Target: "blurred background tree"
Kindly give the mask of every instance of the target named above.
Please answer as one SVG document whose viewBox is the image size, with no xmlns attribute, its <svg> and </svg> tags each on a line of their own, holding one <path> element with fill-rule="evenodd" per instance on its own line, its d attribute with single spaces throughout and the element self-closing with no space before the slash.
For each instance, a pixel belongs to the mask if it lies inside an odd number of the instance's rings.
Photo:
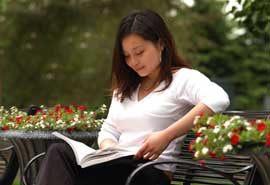
<svg viewBox="0 0 270 185">
<path fill-rule="evenodd" d="M 266 0 L 237 0 L 238 3 L 234 4 L 235 5 L 231 7 L 233 8 L 228 12 L 233 14 L 236 21 L 240 23 L 240 25 L 245 27 L 249 33 L 250 32 L 256 35 L 261 33 L 265 33 L 268 28 L 269 28 L 270 22 L 270 1 Z"/>
<path fill-rule="evenodd" d="M 270 0 L 237 0 L 238 3 L 234 3 L 234 4 L 229 12 L 237 23 L 238 30 L 242 30 L 242 35 L 233 41 L 230 54 L 234 56 L 241 54 L 244 55 L 239 56 L 238 65 L 238 69 L 234 68 L 236 70 L 240 69 L 240 72 L 234 71 L 234 85 L 238 87 L 235 91 L 237 97 L 234 102 L 236 106 L 245 109 L 261 109 L 270 110 L 270 81 L 269 77 L 270 71 L 270 61 L 269 63 L 270 55 Z"/>
<path fill-rule="evenodd" d="M 178 49 L 192 64 L 194 68 L 198 69 L 225 88 L 229 92 L 232 102 L 230 109 L 260 110 L 267 109 L 270 87 L 268 75 L 270 74 L 270 51 L 269 41 L 270 37 L 269 18 L 269 4 L 267 0 L 241 1 L 228 9 L 228 2 L 220 0 L 206 0 L 202 1 L 196 0 L 172 0 L 168 1 L 158 0 L 60 0 L 20 0 L 16 1 L 0 0 L 1 9 L 0 20 L 0 105 L 9 106 L 27 107 L 31 104 L 51 106 L 60 103 L 65 105 L 70 104 L 83 104 L 89 107 L 95 107 L 103 103 L 109 104 L 110 99 L 109 93 L 111 58 L 116 30 L 120 19 L 131 11 L 149 8 L 159 12 L 167 23 L 175 38 Z M 262 8 L 264 13 L 259 12 Z M 254 22 L 247 21 L 249 18 Z"/>
</svg>

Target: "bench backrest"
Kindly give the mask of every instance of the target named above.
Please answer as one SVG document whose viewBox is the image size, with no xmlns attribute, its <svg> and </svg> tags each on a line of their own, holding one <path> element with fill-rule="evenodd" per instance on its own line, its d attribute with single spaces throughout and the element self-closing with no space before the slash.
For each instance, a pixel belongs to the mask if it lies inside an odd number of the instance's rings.
<svg viewBox="0 0 270 185">
<path fill-rule="evenodd" d="M 224 179 L 221 175 L 217 174 L 205 169 L 199 168 L 195 166 L 186 165 L 176 166 L 176 171 L 173 177 L 173 183 L 177 184 L 176 180 L 177 181 L 183 182 L 183 185 L 194 184 L 198 185 L 203 184 L 209 184 L 230 185 L 233 183 L 228 180 Z M 244 155 L 227 155 L 226 160 L 210 159 L 205 161 L 204 165 L 217 169 L 220 169 L 224 171 L 234 171 L 245 167 L 254 163 L 250 156 Z M 257 175 L 256 170 L 256 166 L 246 171 L 233 174 L 233 177 L 237 180 L 239 184 L 246 185 L 252 184 L 255 175 Z M 269 118 L 270 112 L 254 112 L 232 111 L 228 111 L 223 113 L 231 116 L 236 115 L 243 116 L 249 120 L 258 119 Z M 185 140 L 184 141 L 180 156 L 181 159 L 189 160 L 194 161 L 192 153 L 188 151 L 188 145 L 191 141 L 191 140 L 195 139 L 195 135 L 193 132 L 189 132 Z"/>
</svg>

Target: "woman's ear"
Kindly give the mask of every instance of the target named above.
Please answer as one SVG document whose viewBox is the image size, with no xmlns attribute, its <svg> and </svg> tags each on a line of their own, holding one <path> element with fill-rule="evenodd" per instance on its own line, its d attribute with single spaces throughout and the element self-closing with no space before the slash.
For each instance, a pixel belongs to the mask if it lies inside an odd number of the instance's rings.
<svg viewBox="0 0 270 185">
<path fill-rule="evenodd" d="M 158 45 L 158 46 L 161 52 L 162 52 L 164 48 L 164 44 L 162 40 L 160 39 L 159 38 Z"/>
</svg>

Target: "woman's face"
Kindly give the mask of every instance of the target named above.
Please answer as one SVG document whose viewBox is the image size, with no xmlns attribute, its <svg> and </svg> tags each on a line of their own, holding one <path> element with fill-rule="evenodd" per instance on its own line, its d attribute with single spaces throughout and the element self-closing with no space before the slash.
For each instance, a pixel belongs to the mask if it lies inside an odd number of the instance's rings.
<svg viewBox="0 0 270 185">
<path fill-rule="evenodd" d="M 153 77 L 159 73 L 161 59 L 161 55 L 163 47 L 159 44 L 155 44 L 152 42 L 144 39 L 140 36 L 136 34 L 132 34 L 127 36 L 122 40 L 122 45 L 123 51 L 127 65 L 133 69 L 139 76 L 144 77 L 149 77 L 153 76 Z"/>
</svg>

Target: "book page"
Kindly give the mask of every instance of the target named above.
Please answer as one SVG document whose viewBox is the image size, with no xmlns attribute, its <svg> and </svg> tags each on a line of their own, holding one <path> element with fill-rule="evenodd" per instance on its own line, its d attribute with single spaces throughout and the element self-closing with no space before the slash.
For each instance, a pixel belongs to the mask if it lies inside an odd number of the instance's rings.
<svg viewBox="0 0 270 185">
<path fill-rule="evenodd" d="M 61 139 L 65 141 L 69 144 L 73 151 L 76 158 L 77 165 L 78 164 L 80 164 L 83 158 L 87 155 L 95 152 L 96 150 L 92 148 L 81 142 L 73 140 L 63 135 L 58 132 L 53 132 L 52 134 Z"/>
<path fill-rule="evenodd" d="M 58 132 L 53 132 L 52 134 L 67 142 L 71 147 L 75 155 L 77 164 L 81 166 L 83 168 L 93 165 L 105 162 L 122 157 L 134 155 L 134 151 L 127 150 L 125 146 L 120 146 L 118 145 L 106 148 L 107 149 L 102 149 L 96 150 L 88 146 L 81 142 L 76 141 L 69 138 Z"/>
<path fill-rule="evenodd" d="M 114 152 L 116 153 L 112 153 L 105 155 L 99 155 L 87 156 L 87 157 L 83 159 L 81 166 L 83 168 L 98 164 L 106 162 L 123 157 L 130 156 L 134 155 L 133 154 L 129 152 L 124 153 L 120 152 Z"/>
</svg>

